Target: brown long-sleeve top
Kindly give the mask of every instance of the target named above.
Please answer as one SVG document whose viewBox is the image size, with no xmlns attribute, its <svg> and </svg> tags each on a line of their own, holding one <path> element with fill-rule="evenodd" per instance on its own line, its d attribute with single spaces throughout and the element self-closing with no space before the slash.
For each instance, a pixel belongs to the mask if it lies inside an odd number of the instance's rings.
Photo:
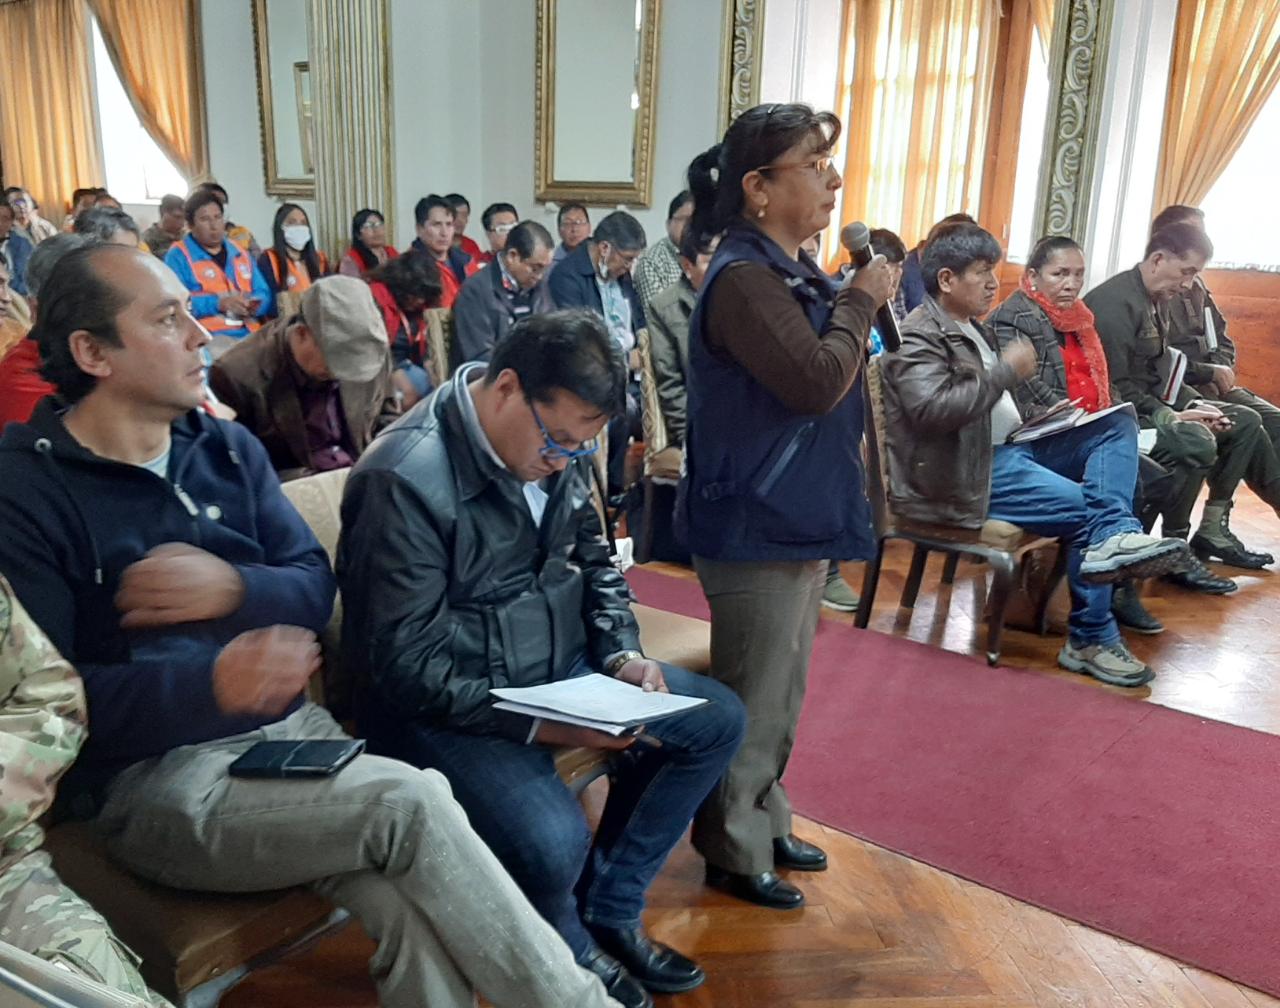
<svg viewBox="0 0 1280 1008">
<path fill-rule="evenodd" d="M 711 352 L 737 362 L 787 408 L 802 414 L 826 414 L 839 403 L 856 379 L 866 355 L 867 339 L 876 311 L 871 296 L 850 285 L 839 290 L 827 327 L 816 334 L 802 307 L 792 295 L 785 281 L 768 267 L 752 262 L 738 262 L 727 267 L 709 292 L 705 330 Z"/>
</svg>

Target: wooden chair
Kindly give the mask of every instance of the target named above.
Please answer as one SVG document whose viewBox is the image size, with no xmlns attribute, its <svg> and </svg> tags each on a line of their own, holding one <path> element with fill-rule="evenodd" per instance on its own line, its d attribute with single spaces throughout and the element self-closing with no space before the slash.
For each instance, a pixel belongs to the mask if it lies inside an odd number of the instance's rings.
<svg viewBox="0 0 1280 1008">
<path fill-rule="evenodd" d="M 429 353 L 428 372 L 432 382 L 432 387 L 436 388 L 449 379 L 455 368 L 450 359 L 454 327 L 452 310 L 447 308 L 433 308 L 425 311 L 427 343 Z"/>
<path fill-rule="evenodd" d="M 867 627 L 877 590 L 886 542 L 894 538 L 914 543 L 914 550 L 900 605 L 912 609 L 917 598 L 929 552 L 946 553 L 942 582 L 952 584 L 961 555 L 985 562 L 992 568 L 992 581 L 989 598 L 986 658 L 992 667 L 999 662 L 1006 607 L 1017 580 L 1018 568 L 1029 553 L 1052 545 L 1058 552 L 1049 582 L 1037 604 L 1036 628 L 1043 635 L 1047 629 L 1049 599 L 1065 574 L 1066 552 L 1055 538 L 1036 535 L 1008 522 L 989 520 L 979 529 L 919 523 L 894 515 L 886 491 L 888 479 L 882 380 L 879 360 L 873 357 L 867 364 L 864 385 L 866 425 L 867 493 L 871 502 L 877 541 L 876 555 L 866 563 L 860 601 L 855 621 L 859 628 Z"/>
<path fill-rule="evenodd" d="M 92 823 L 71 822 L 50 829 L 46 844 L 60 877 L 104 916 L 119 937 L 142 957 L 141 971 L 148 984 L 180 1008 L 214 1008 L 224 993 L 249 974 L 311 944 L 348 924 L 350 916 L 304 887 L 249 894 L 223 894 L 172 889 L 138 878 L 111 860 Z M 706 622 L 638 605 L 634 607 L 645 654 L 701 673 L 710 666 L 710 627 Z M 333 559 L 340 532 L 340 504 L 348 470 L 342 469 L 287 482 L 283 490 Z M 341 598 L 322 637 L 325 664 L 309 695 L 318 702 L 350 705 L 351 689 L 342 673 L 338 645 L 341 622 Z M 609 770 L 604 754 L 596 750 L 565 749 L 556 754 L 556 770 L 575 794 Z"/>
<path fill-rule="evenodd" d="M 651 557 L 656 485 L 674 485 L 678 483 L 683 460 L 682 447 L 671 443 L 657 390 L 656 374 L 653 366 L 651 340 L 646 327 L 637 333 L 637 346 L 641 363 L 642 421 L 644 437 L 644 450 L 642 476 L 643 512 L 641 527 L 636 533 L 635 558 L 637 563 L 647 563 Z"/>
</svg>

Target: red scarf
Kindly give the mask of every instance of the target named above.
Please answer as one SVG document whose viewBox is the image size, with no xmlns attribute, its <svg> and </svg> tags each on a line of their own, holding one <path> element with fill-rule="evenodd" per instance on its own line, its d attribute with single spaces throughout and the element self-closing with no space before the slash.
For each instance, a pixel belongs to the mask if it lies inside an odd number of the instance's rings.
<svg viewBox="0 0 1280 1008">
<path fill-rule="evenodd" d="M 1074 335 L 1082 349 L 1092 378 L 1097 387 L 1099 409 L 1107 409 L 1111 404 L 1109 373 L 1105 354 L 1094 323 L 1094 315 L 1085 302 L 1079 298 L 1065 308 L 1051 302 L 1032 286 L 1028 276 L 1024 274 L 1021 283 L 1021 290 L 1044 311 L 1054 329 L 1065 335 Z"/>
</svg>

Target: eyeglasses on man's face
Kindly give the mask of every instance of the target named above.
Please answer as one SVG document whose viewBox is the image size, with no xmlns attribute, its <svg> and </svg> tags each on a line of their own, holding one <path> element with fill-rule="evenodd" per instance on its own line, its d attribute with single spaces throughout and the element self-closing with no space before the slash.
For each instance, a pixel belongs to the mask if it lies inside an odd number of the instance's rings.
<svg viewBox="0 0 1280 1008">
<path fill-rule="evenodd" d="M 518 224 L 514 223 L 507 223 L 495 224 L 489 228 L 489 232 L 501 235 L 505 235 L 511 232 Z"/>
<path fill-rule="evenodd" d="M 576 229 L 585 228 L 589 227 L 589 222 L 584 219 L 577 219 L 567 218 L 561 223 L 561 227 Z"/>
<path fill-rule="evenodd" d="M 544 445 L 539 453 L 546 459 L 561 459 L 570 460 L 591 455 L 596 452 L 598 445 L 594 444 L 588 447 L 580 447 L 576 449 L 569 448 L 556 441 L 551 435 L 542 420 L 532 400 L 525 398 L 544 438 Z"/>
</svg>

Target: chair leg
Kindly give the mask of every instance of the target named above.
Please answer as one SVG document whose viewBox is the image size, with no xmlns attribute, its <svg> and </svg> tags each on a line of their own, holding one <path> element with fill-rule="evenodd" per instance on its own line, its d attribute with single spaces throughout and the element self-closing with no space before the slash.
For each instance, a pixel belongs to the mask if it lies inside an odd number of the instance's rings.
<svg viewBox="0 0 1280 1008">
<path fill-rule="evenodd" d="M 875 555 L 864 563 L 864 573 L 859 602 L 855 615 L 855 627 L 865 629 L 868 625 L 878 586 L 886 539 L 880 538 L 877 543 Z"/>
<path fill-rule="evenodd" d="M 1002 636 L 1007 605 L 1015 582 L 1017 569 L 1013 556 L 1007 553 L 994 553 L 988 558 L 992 571 L 992 591 L 989 604 L 990 612 L 988 623 L 987 650 L 987 661 L 990 666 L 996 666 L 999 662 Z"/>
<path fill-rule="evenodd" d="M 914 551 L 906 582 L 904 586 L 900 605 L 905 608 L 913 608 L 916 602 L 929 551 L 927 547 L 917 544 Z"/>
<path fill-rule="evenodd" d="M 654 487 L 653 480 L 648 476 L 642 477 L 643 497 L 641 524 L 637 538 L 635 553 L 635 563 L 640 564 L 648 563 L 651 558 L 652 541 L 654 518 Z"/>
<path fill-rule="evenodd" d="M 953 585 L 960 557 L 959 553 L 953 552 L 948 554 L 945 561 L 942 576 L 942 583 L 946 585 Z"/>
<path fill-rule="evenodd" d="M 1036 614 L 1036 627 L 1040 636 L 1045 636 L 1048 631 L 1049 606 L 1058 586 L 1066 575 L 1068 556 L 1068 547 L 1060 541 L 1057 547 L 1057 555 Z"/>
</svg>

